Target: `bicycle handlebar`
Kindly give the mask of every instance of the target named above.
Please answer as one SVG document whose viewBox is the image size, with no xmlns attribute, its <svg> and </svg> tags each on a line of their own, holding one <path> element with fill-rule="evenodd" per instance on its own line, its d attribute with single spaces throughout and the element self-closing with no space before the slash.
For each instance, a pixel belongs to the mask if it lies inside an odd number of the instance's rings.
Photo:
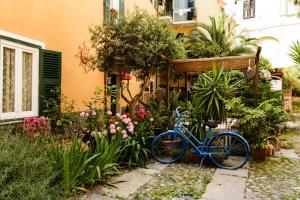
<svg viewBox="0 0 300 200">
<path fill-rule="evenodd" d="M 180 107 L 177 107 L 176 109 L 176 113 L 179 118 L 186 118 L 186 116 L 180 113 L 179 110 Z"/>
</svg>

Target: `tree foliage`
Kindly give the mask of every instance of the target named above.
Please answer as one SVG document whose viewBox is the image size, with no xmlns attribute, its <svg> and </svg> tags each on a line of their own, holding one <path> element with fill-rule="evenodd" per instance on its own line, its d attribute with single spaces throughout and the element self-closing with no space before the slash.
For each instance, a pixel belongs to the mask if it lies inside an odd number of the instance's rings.
<svg viewBox="0 0 300 200">
<path fill-rule="evenodd" d="M 232 18 L 226 18 L 224 14 L 221 14 L 217 19 L 214 17 L 210 17 L 210 24 L 200 23 L 191 33 L 188 38 L 188 42 L 189 46 L 188 47 L 187 52 L 191 52 L 192 48 L 197 49 L 197 46 L 203 45 L 207 48 L 201 48 L 207 53 L 203 53 L 205 57 L 222 56 L 228 56 L 241 55 L 246 54 L 253 53 L 253 48 L 255 45 L 255 40 L 246 38 L 246 37 L 242 32 L 238 33 L 237 29 L 238 25 L 233 23 Z M 198 57 L 203 57 L 200 53 Z M 197 51 L 193 56 L 197 55 Z"/>
<path fill-rule="evenodd" d="M 126 97 L 123 92 L 125 88 L 121 83 L 121 97 L 127 102 L 131 108 L 142 96 L 144 90 L 148 84 L 151 75 L 155 74 L 160 71 L 165 69 L 169 64 L 172 59 L 184 57 L 184 48 L 182 43 L 177 40 L 175 35 L 169 25 L 160 21 L 157 17 L 148 15 L 145 11 L 138 10 L 129 17 L 113 21 L 104 25 L 98 25 L 90 29 L 92 47 L 95 54 L 90 59 L 89 68 L 94 70 L 96 69 L 110 73 L 118 73 L 120 82 L 122 82 L 122 72 L 125 70 L 130 70 L 141 82 L 140 92 L 136 96 L 132 96 L 128 86 L 130 85 L 128 80 L 126 89 L 129 94 L 130 98 Z"/>
</svg>

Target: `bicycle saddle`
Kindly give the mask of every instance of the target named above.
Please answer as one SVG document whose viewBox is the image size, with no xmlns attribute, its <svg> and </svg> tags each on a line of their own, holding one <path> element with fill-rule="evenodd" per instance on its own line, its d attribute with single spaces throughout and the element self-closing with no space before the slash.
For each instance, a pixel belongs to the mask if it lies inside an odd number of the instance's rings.
<svg viewBox="0 0 300 200">
<path fill-rule="evenodd" d="M 204 123 L 204 124 L 210 128 L 215 128 L 219 125 L 218 124 L 216 121 L 212 120 L 208 120 L 208 121 Z"/>
</svg>

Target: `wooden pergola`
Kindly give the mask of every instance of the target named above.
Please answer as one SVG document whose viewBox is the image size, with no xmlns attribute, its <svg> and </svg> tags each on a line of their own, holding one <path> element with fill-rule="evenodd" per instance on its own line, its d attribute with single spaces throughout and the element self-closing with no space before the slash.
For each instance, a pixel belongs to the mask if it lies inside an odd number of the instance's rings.
<svg viewBox="0 0 300 200">
<path fill-rule="evenodd" d="M 188 73 L 194 72 L 195 73 L 200 72 L 211 71 L 214 64 L 219 68 L 223 66 L 225 70 L 246 70 L 250 67 L 255 70 L 255 74 L 253 79 L 254 93 L 255 97 L 257 97 L 258 88 L 259 74 L 259 58 L 261 50 L 261 47 L 258 47 L 256 54 L 244 56 L 239 56 L 217 57 L 209 58 L 189 59 L 185 59 L 173 60 L 172 63 L 176 72 L 181 72 L 185 74 L 185 92 L 187 97 L 188 92 L 187 88 L 188 80 Z M 170 81 L 170 68 L 168 68 L 167 77 L 166 83 L 167 81 L 166 91 L 167 97 L 169 97 Z"/>
</svg>

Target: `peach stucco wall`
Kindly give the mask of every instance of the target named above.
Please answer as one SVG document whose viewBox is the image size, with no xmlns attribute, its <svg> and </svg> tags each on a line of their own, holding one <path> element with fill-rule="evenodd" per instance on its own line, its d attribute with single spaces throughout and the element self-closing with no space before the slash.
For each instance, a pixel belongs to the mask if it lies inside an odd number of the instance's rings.
<svg viewBox="0 0 300 200">
<path fill-rule="evenodd" d="M 82 101 L 88 99 L 93 93 L 96 86 L 103 85 L 103 74 L 98 72 L 88 73 L 84 73 L 83 69 L 79 66 L 79 61 L 75 56 L 78 52 L 78 47 L 84 41 L 89 39 L 89 35 L 88 28 L 92 25 L 102 22 L 103 18 L 103 2 L 100 0 L 91 0 L 87 1 L 77 0 L 18 0 L 1 1 L 0 24 L 0 29 L 40 41 L 45 43 L 47 49 L 58 51 L 62 52 L 62 92 L 71 99 L 76 99 L 82 106 Z"/>
<path fill-rule="evenodd" d="M 1 2 L 0 23 L 0 29 L 46 43 L 46 49 L 62 52 L 62 92 L 71 99 L 75 99 L 82 110 L 83 106 L 82 101 L 89 99 L 92 96 L 96 86 L 103 86 L 104 82 L 104 78 L 103 73 L 95 72 L 84 73 L 83 68 L 79 66 L 79 59 L 75 57 L 79 50 L 79 46 L 85 41 L 89 41 L 90 36 L 88 28 L 92 26 L 103 22 L 103 0 L 87 0 L 89 1 L 77 0 L 10 0 Z M 155 10 L 149 0 L 125 0 L 125 6 L 126 12 L 132 12 L 135 7 L 139 7 L 148 10 L 150 14 L 155 14 Z"/>
</svg>

